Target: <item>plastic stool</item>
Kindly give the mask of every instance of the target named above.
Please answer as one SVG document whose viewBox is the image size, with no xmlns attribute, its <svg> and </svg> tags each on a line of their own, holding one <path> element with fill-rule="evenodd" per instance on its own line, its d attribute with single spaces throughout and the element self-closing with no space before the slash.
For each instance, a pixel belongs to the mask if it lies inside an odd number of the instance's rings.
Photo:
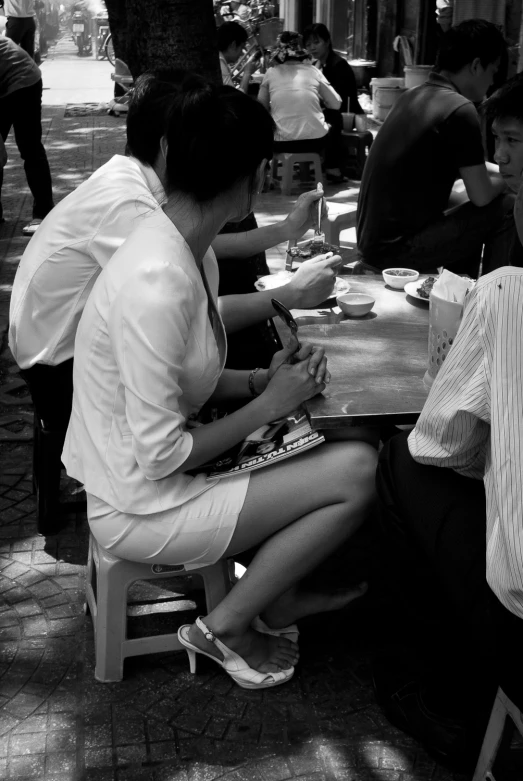
<svg viewBox="0 0 523 781">
<path fill-rule="evenodd" d="M 523 736 L 523 714 L 500 687 L 497 692 L 481 750 L 472 781 L 495 781 L 492 770 L 501 742 L 507 716 L 510 716 L 519 733 Z"/>
<path fill-rule="evenodd" d="M 316 185 L 322 181 L 322 170 L 320 156 L 315 153 L 278 153 L 273 156 L 272 171 L 273 180 L 276 174 L 278 163 L 281 163 L 282 167 L 281 190 L 283 195 L 290 195 L 292 187 L 294 163 L 310 163 L 314 166 L 315 182 Z"/>
<path fill-rule="evenodd" d="M 373 134 L 369 131 L 362 132 L 354 131 L 349 132 L 343 131 L 341 135 L 344 147 L 350 150 L 355 150 L 355 154 L 350 156 L 355 156 L 356 158 L 357 169 L 360 176 L 363 172 L 366 160 L 366 153 L 373 143 Z"/>
<path fill-rule="evenodd" d="M 327 243 L 339 246 L 341 231 L 356 226 L 357 203 L 353 202 L 342 204 L 342 203 L 327 201 L 328 211 L 328 217 L 322 221 L 322 229 L 325 234 L 325 239 Z"/>
<path fill-rule="evenodd" d="M 86 595 L 87 605 L 92 617 L 95 635 L 95 655 L 96 659 L 95 678 L 102 682 L 115 682 L 123 679 L 123 660 L 127 657 L 183 649 L 175 633 L 132 639 L 127 639 L 127 594 L 129 586 L 136 580 L 148 580 L 186 575 L 197 575 L 203 579 L 208 613 L 223 600 L 231 586 L 227 559 L 210 566 L 187 571 L 184 565 L 168 565 L 140 563 L 118 558 L 99 545 L 91 534 L 90 537 L 87 570 Z"/>
<path fill-rule="evenodd" d="M 61 456 L 67 430 L 48 430 L 44 428 L 35 411 L 33 427 L 33 489 L 37 499 L 37 529 L 40 534 L 51 534 L 59 532 L 58 511 L 61 468 L 62 470 Z"/>
</svg>

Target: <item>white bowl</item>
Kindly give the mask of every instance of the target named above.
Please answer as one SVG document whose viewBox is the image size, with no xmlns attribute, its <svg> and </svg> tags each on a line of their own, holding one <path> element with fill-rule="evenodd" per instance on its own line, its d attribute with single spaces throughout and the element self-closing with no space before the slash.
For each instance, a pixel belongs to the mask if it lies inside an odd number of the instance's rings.
<svg viewBox="0 0 523 781">
<path fill-rule="evenodd" d="M 419 272 L 415 270 L 401 267 L 392 267 L 383 271 L 382 275 L 386 284 L 395 289 L 404 289 L 406 284 L 417 280 L 419 276 Z M 400 274 L 394 274 L 391 272 L 403 272 Z"/>
<path fill-rule="evenodd" d="M 362 317 L 372 310 L 375 300 L 371 295 L 364 293 L 346 293 L 337 297 L 337 303 L 344 314 L 350 317 Z"/>
</svg>

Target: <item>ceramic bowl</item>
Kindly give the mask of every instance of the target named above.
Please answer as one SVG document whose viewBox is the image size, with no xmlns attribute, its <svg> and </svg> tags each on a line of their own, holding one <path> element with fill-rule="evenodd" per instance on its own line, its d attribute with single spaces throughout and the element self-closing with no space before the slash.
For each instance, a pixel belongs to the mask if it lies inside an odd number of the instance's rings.
<svg viewBox="0 0 523 781">
<path fill-rule="evenodd" d="M 371 295 L 364 293 L 346 293 L 337 297 L 337 303 L 344 314 L 350 317 L 362 317 L 372 310 L 375 300 Z"/>
<path fill-rule="evenodd" d="M 417 280 L 419 276 L 419 272 L 415 270 L 401 267 L 393 267 L 383 271 L 382 274 L 385 283 L 391 287 L 397 289 L 403 289 L 408 282 L 412 282 Z M 400 274 L 391 272 L 402 272 Z"/>
</svg>

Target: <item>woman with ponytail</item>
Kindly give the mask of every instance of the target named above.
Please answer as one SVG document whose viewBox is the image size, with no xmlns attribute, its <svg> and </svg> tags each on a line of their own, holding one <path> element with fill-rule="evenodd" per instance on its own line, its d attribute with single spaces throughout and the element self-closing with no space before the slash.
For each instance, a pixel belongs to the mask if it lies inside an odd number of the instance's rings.
<svg viewBox="0 0 523 781">
<path fill-rule="evenodd" d="M 273 151 L 273 121 L 262 105 L 231 87 L 191 86 L 174 102 L 163 143 L 168 201 L 144 219 L 107 264 L 90 295 L 78 329 L 75 351 L 73 408 L 63 456 L 69 474 L 84 482 L 87 494 L 89 525 L 98 542 L 119 557 L 144 562 L 202 567 L 254 547 L 259 547 L 245 575 L 210 614 L 180 629 L 179 637 L 193 661 L 200 652 L 215 659 L 241 687 L 262 689 L 288 681 L 298 659 L 297 628 L 288 624 L 311 613 L 340 608 L 364 592 L 365 584 L 331 595 L 301 591 L 298 582 L 357 530 L 372 503 L 376 453 L 370 446 L 357 442 L 324 444 L 290 460 L 247 474 L 210 482 L 198 468 L 244 439 L 253 430 L 287 414 L 324 389 L 330 379 L 323 351 L 306 344 L 276 354 L 268 370 L 238 371 L 224 369 L 227 341 L 216 306 L 217 266 L 210 244 L 225 223 L 243 218 L 253 207 Z M 245 401 L 236 412 L 211 423 L 196 425 L 197 414 L 209 399 Z M 235 157 L 222 154 L 230 138 L 237 139 Z"/>
</svg>

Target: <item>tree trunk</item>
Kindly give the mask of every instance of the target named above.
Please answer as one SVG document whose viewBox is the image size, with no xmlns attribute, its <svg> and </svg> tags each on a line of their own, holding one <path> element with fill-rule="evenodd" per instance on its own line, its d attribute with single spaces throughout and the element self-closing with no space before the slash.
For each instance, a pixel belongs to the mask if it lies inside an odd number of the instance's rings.
<svg viewBox="0 0 523 781">
<path fill-rule="evenodd" d="M 212 0 L 125 0 L 106 0 L 110 24 L 116 55 L 126 63 L 135 79 L 142 73 L 149 70 L 162 70 L 174 68 L 183 68 L 194 71 L 220 84 L 221 78 L 216 39 L 216 29 Z"/>
</svg>

